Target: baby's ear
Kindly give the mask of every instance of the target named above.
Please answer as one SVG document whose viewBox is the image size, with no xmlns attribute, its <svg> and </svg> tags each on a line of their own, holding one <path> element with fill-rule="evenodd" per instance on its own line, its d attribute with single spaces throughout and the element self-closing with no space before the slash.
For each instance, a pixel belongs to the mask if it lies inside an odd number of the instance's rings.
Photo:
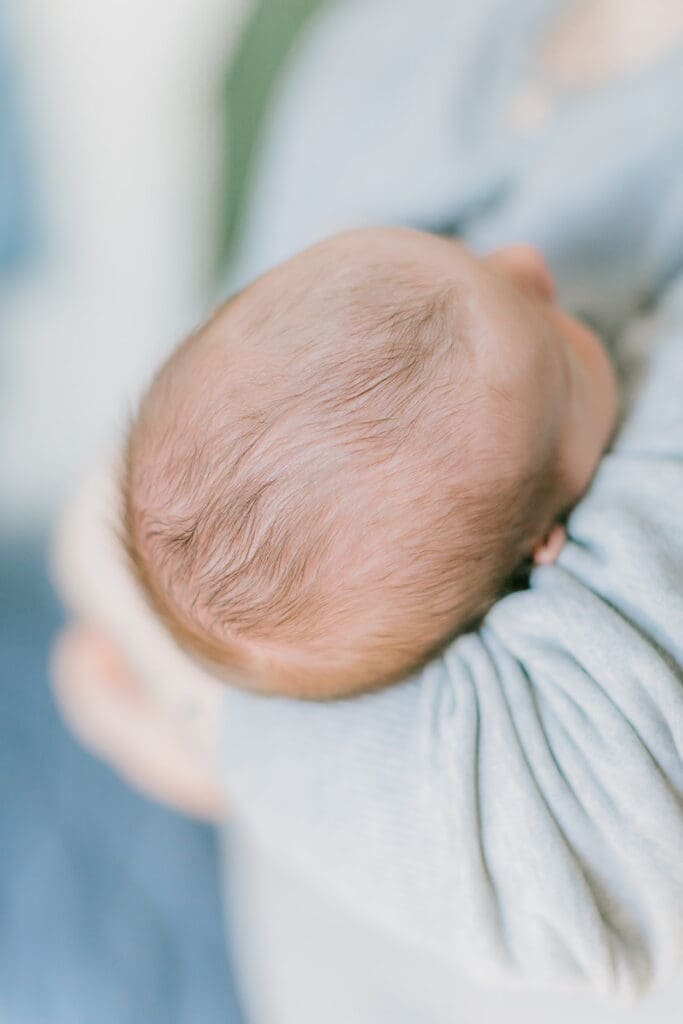
<svg viewBox="0 0 683 1024">
<path fill-rule="evenodd" d="M 546 565 L 554 563 L 557 559 L 563 547 L 567 537 L 565 527 L 558 523 L 553 526 L 548 534 L 535 547 L 533 551 L 533 560 L 536 565 Z"/>
</svg>

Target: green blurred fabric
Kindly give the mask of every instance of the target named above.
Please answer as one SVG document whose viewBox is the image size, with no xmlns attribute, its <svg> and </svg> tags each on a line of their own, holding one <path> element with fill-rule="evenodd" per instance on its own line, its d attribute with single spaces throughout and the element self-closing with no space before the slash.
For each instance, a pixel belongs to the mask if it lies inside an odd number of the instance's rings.
<svg viewBox="0 0 683 1024">
<path fill-rule="evenodd" d="M 286 58 L 306 22 L 327 0 L 256 0 L 245 25 L 227 76 L 226 89 L 226 115 L 228 122 L 228 151 L 225 164 L 226 181 L 219 269 L 222 274 L 228 265 L 239 236 L 249 195 L 250 172 L 258 155 L 258 145 L 269 101 Z"/>
</svg>

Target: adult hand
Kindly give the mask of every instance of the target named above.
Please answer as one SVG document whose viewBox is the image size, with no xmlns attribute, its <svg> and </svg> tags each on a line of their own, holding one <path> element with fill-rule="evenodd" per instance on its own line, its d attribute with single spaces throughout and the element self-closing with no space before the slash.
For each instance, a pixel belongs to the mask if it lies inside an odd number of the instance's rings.
<svg viewBox="0 0 683 1024">
<path fill-rule="evenodd" d="M 202 758 L 188 736 L 163 711 L 130 669 L 116 645 L 101 628 L 77 621 L 64 629 L 57 639 L 52 653 L 52 681 L 55 698 L 67 724 L 86 747 L 107 762 L 133 786 L 145 794 L 191 816 L 211 821 L 222 820 L 226 814 L 225 792 L 208 756 Z"/>
</svg>

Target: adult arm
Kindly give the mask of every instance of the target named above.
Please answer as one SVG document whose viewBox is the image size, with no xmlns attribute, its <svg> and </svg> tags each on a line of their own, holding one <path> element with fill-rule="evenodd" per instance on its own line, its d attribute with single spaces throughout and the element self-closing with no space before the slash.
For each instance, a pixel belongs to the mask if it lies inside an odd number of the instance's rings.
<svg viewBox="0 0 683 1024">
<path fill-rule="evenodd" d="M 222 764 L 233 805 L 265 842 L 290 859 L 327 892 L 357 914 L 487 982 L 532 986 L 570 986 L 629 996 L 671 976 L 683 966 L 683 285 L 680 281 L 653 315 L 633 327 L 628 343 L 657 340 L 643 390 L 613 451 L 605 457 L 590 492 L 570 518 L 568 542 L 557 565 L 534 570 L 530 589 L 499 601 L 477 633 L 462 637 L 415 678 L 384 692 L 341 703 L 318 705 L 259 698 L 228 690 L 224 697 Z"/>
</svg>

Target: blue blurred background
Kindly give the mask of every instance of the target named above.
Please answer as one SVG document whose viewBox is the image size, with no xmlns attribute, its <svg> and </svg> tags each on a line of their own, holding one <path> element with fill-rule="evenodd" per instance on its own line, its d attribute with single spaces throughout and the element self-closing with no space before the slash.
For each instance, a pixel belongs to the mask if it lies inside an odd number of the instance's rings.
<svg viewBox="0 0 683 1024">
<path fill-rule="evenodd" d="M 46 660 L 62 615 L 46 571 L 50 533 L 64 499 L 123 422 L 155 363 L 210 307 L 237 230 L 255 147 L 256 127 L 286 49 L 317 0 L 283 0 L 248 4 L 247 0 L 51 0 L 48 19 L 42 0 L 8 0 L 0 6 L 0 955 L 0 1020 L 5 1024 L 235 1023 L 239 1018 L 221 914 L 216 838 L 210 829 L 180 818 L 134 794 L 110 771 L 77 746 L 59 721 L 48 687 Z"/>
<path fill-rule="evenodd" d="M 215 839 L 208 828 L 186 821 L 132 793 L 111 771 L 88 755 L 67 735 L 56 714 L 46 684 L 47 648 L 61 615 L 47 580 L 40 542 L 0 548 L 0 647 L 2 651 L 0 718 L 0 1018 L 4 1024 L 146 1024 L 236 1022 L 239 1018 L 223 933 Z"/>
</svg>

